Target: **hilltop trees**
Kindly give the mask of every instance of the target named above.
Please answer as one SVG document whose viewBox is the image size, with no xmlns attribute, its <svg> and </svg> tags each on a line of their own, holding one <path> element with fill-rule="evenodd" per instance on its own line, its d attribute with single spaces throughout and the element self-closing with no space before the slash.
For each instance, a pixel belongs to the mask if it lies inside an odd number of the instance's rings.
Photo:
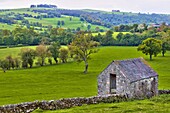
<svg viewBox="0 0 170 113">
<path fill-rule="evenodd" d="M 144 40 L 141 45 L 139 45 L 137 49 L 138 51 L 142 51 L 142 53 L 143 53 L 150 56 L 150 60 L 152 60 L 152 55 L 157 56 L 157 53 L 158 55 L 161 51 L 162 47 L 162 42 L 159 40 L 153 38 L 149 38 L 145 40 Z"/>
<path fill-rule="evenodd" d="M 69 46 L 69 49 L 74 56 L 73 56 L 77 62 L 81 62 L 83 61 L 85 65 L 84 73 L 87 73 L 88 69 L 88 60 L 90 59 L 90 55 L 97 52 L 98 50 L 94 48 L 96 47 L 100 44 L 99 43 L 94 41 L 92 41 L 92 37 L 91 34 L 87 34 L 81 33 L 77 35 L 77 36 Z"/>
</svg>

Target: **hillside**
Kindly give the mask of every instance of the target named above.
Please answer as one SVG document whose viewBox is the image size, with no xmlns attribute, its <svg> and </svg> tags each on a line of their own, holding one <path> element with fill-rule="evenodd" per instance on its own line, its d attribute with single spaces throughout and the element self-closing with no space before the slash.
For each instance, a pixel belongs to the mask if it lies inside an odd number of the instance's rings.
<svg viewBox="0 0 170 113">
<path fill-rule="evenodd" d="M 169 80 L 170 80 L 169 75 L 169 70 L 168 66 L 170 65 L 169 59 L 170 61 L 170 54 L 169 50 L 164 58 L 160 55 L 152 60 L 154 61 L 149 61 L 149 57 L 144 55 L 136 50 L 136 47 L 115 47 L 99 47 L 100 51 L 96 54 L 92 55 L 92 59 L 89 63 L 89 74 L 83 74 L 84 64 L 82 63 L 78 64 L 75 62 L 70 62 L 65 64 L 61 64 L 49 66 L 37 67 L 30 69 L 11 70 L 4 73 L 0 69 L 0 105 L 11 104 L 23 102 L 28 102 L 38 100 L 48 100 L 73 97 L 87 97 L 97 95 L 97 77 L 102 70 L 112 61 L 118 59 L 126 59 L 130 58 L 143 57 L 147 60 L 154 70 L 158 71 L 159 77 L 159 89 L 167 89 L 170 87 Z M 20 48 L 10 48 L 6 49 L 0 49 L 0 56 L 4 57 L 10 54 L 16 56 L 20 50 Z M 31 47 L 34 48 L 36 47 Z M 120 53 L 121 50 L 121 55 Z"/>
<path fill-rule="evenodd" d="M 14 9 L 6 10 L 0 10 L 0 29 L 14 29 L 17 25 L 22 26 L 24 26 L 28 28 L 33 27 L 37 30 L 40 31 L 46 30 L 52 27 L 54 28 L 57 27 L 68 28 L 74 30 L 72 31 L 79 30 L 104 31 L 111 27 L 123 24 L 123 25 L 142 24 L 144 23 L 148 25 L 155 23 L 156 24 L 160 24 L 164 22 L 168 24 L 170 24 L 170 15 L 162 14 L 146 14 L 142 13 L 122 12 L 111 12 L 96 10 L 89 9 L 75 10 L 66 9 L 52 8 L 36 8 L 31 8 Z"/>
<path fill-rule="evenodd" d="M 60 27 L 67 29 L 76 30 L 78 29 L 83 30 L 88 30 L 88 26 L 90 26 L 90 28 L 89 29 L 93 31 L 97 29 L 96 28 L 103 30 L 107 30 L 107 28 L 103 26 L 99 25 L 95 25 L 87 22 L 80 21 L 80 17 L 76 17 L 67 15 L 62 15 L 57 13 L 51 9 L 47 9 L 49 10 L 49 12 L 45 12 L 39 13 L 41 12 L 36 12 L 35 9 L 24 8 L 22 9 L 18 9 L 4 10 L 0 10 L 0 29 L 7 29 L 12 30 L 17 26 L 24 26 L 28 28 L 33 27 L 38 31 L 43 31 L 53 27 L 53 28 Z M 39 11 L 46 11 L 46 9 L 42 8 L 38 8 Z"/>
</svg>

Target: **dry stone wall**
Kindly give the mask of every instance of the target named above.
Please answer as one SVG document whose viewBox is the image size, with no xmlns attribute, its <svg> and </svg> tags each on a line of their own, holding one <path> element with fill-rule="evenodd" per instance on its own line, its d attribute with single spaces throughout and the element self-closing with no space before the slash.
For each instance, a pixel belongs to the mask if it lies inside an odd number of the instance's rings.
<svg viewBox="0 0 170 113">
<path fill-rule="evenodd" d="M 159 90 L 158 93 L 161 94 L 170 94 L 170 90 Z"/>
<path fill-rule="evenodd" d="M 112 103 L 116 102 L 127 101 L 128 99 L 126 96 L 122 95 L 117 95 L 113 94 L 115 95 L 109 95 L 97 96 L 85 98 L 86 97 L 74 98 L 70 98 L 57 100 L 45 101 L 41 101 L 29 102 L 18 104 L 9 105 L 1 106 L 0 109 L 0 113 L 30 113 L 35 110 L 39 108 L 39 109 L 46 110 L 54 110 L 65 109 L 70 108 L 76 106 L 82 106 L 84 104 L 90 104 L 107 103 Z M 159 90 L 159 94 L 170 94 L 170 90 Z"/>
<path fill-rule="evenodd" d="M 89 104 L 106 103 L 111 103 L 116 102 L 125 101 L 128 99 L 124 96 L 118 95 L 109 95 L 105 96 L 97 96 L 86 98 L 83 97 L 79 98 L 72 98 L 56 100 L 46 101 L 40 101 L 30 102 L 18 104 L 12 105 L 8 105 L 0 107 L 0 113 L 29 113 L 39 108 L 43 110 L 52 110 L 65 109 L 70 108 L 76 106 L 82 106 L 84 104 Z"/>
</svg>

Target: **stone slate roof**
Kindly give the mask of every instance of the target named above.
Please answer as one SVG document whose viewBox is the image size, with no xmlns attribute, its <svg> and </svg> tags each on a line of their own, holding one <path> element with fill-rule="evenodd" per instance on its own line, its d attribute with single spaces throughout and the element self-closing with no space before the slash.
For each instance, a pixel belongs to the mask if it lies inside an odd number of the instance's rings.
<svg viewBox="0 0 170 113">
<path fill-rule="evenodd" d="M 134 82 L 144 79 L 146 79 L 151 77 L 155 77 L 159 75 L 147 64 L 147 62 L 142 58 L 134 58 L 136 59 L 120 60 L 113 61 L 114 64 L 118 66 L 119 69 L 123 72 L 124 76 L 130 80 L 130 82 Z"/>
</svg>

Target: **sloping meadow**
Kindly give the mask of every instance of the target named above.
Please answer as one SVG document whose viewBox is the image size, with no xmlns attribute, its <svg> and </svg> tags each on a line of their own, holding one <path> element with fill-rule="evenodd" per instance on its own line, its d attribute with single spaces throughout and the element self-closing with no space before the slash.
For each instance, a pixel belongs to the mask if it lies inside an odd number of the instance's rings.
<svg viewBox="0 0 170 113">
<path fill-rule="evenodd" d="M 61 98 L 82 97 L 86 97 L 93 96 L 97 95 L 97 77 L 102 70 L 113 60 L 119 60 L 131 58 L 144 57 L 148 61 L 151 66 L 159 75 L 159 89 L 167 89 L 170 87 L 169 80 L 170 80 L 169 75 L 170 70 L 168 67 L 170 64 L 169 59 L 170 61 L 170 52 L 167 52 L 163 58 L 160 54 L 152 60 L 154 61 L 149 61 L 149 56 L 146 56 L 141 53 L 137 51 L 136 47 L 99 47 L 99 52 L 92 55 L 91 59 L 89 62 L 89 71 L 87 74 L 83 74 L 84 67 L 83 63 L 78 64 L 75 62 L 71 62 L 63 64 L 61 63 L 57 65 L 38 67 L 34 67 L 31 69 L 27 69 L 11 70 L 4 73 L 0 70 L 0 105 L 13 104 L 24 102 L 32 102 L 36 100 L 56 100 Z M 14 56 L 18 54 L 19 50 L 12 50 L 17 48 L 11 49 L 0 49 L 0 56 L 14 55 Z"/>
</svg>

